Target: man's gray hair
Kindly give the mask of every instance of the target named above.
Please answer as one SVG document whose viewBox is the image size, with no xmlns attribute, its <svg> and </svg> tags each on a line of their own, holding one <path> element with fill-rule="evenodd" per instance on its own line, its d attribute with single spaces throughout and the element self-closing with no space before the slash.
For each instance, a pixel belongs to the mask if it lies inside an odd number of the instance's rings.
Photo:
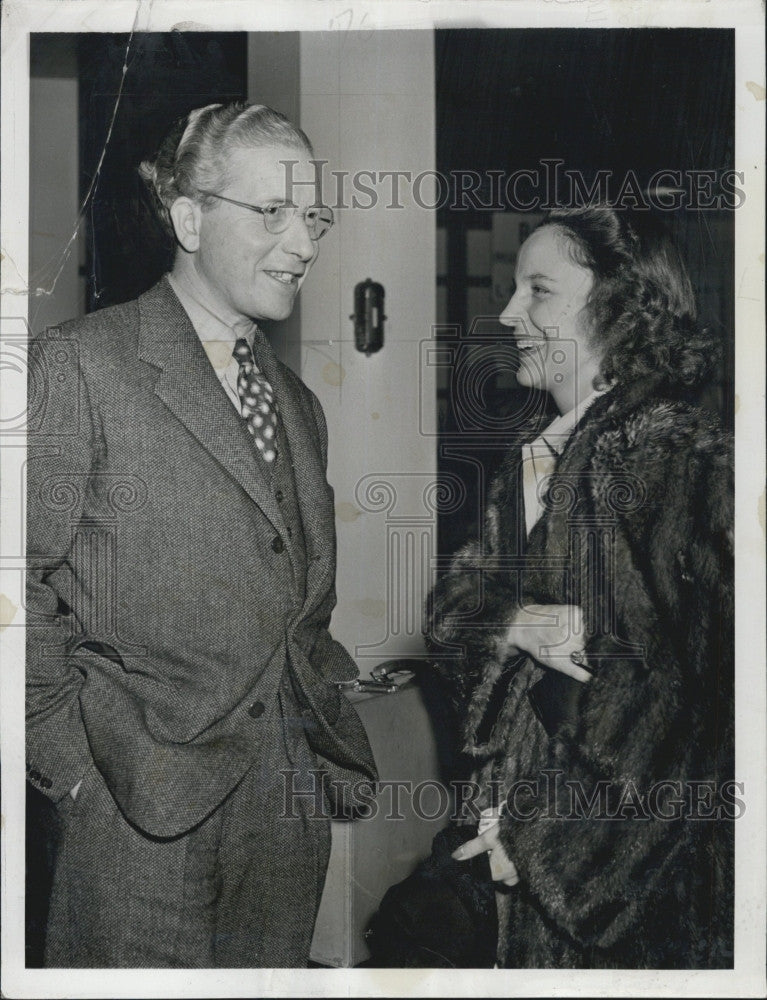
<svg viewBox="0 0 767 1000">
<path fill-rule="evenodd" d="M 204 204 L 213 201 L 200 194 L 201 189 L 218 191 L 226 184 L 228 154 L 235 148 L 253 148 L 278 145 L 294 148 L 313 154 L 311 143 L 305 133 L 279 112 L 266 106 L 239 101 L 226 104 L 213 104 L 193 110 L 175 123 L 161 144 L 155 158 L 141 163 L 139 173 L 154 195 L 155 209 L 164 228 L 172 237 L 174 233 L 169 213 L 170 208 L 177 198 L 185 195 Z"/>
</svg>

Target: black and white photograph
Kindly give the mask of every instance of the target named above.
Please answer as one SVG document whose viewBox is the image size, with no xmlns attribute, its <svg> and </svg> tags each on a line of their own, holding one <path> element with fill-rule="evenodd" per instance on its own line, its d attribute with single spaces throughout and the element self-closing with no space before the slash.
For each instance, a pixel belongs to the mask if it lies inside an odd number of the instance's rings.
<svg viewBox="0 0 767 1000">
<path fill-rule="evenodd" d="M 399 3 L 35 0 L 2 4 L 2 130 L 0 642 L 2 646 L 2 995 L 11 997 L 492 996 L 764 996 L 767 940 L 765 838 L 765 59 L 763 4 L 604 0 Z"/>
</svg>

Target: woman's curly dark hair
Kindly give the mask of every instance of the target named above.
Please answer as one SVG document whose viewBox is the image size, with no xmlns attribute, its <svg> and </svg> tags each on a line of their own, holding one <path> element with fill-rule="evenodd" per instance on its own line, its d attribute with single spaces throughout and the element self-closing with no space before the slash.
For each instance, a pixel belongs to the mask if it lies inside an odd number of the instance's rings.
<svg viewBox="0 0 767 1000">
<path fill-rule="evenodd" d="M 715 367 L 720 347 L 718 339 L 697 324 L 695 299 L 686 267 L 664 227 L 648 212 L 619 211 L 606 205 L 573 209 L 555 209 L 547 214 L 540 226 L 554 226 L 562 235 L 574 262 L 590 270 L 595 279 L 588 303 L 593 339 L 602 352 L 601 376 L 607 384 L 627 383 L 652 375 L 666 384 L 689 388 L 699 386 Z"/>
</svg>

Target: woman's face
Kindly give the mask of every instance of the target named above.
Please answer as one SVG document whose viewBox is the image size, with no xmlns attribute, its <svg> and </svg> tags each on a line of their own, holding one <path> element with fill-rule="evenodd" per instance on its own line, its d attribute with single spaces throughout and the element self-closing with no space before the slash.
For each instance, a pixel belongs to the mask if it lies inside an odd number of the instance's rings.
<svg viewBox="0 0 767 1000">
<path fill-rule="evenodd" d="M 592 391 L 591 383 L 599 368 L 599 357 L 589 342 L 590 322 L 585 308 L 594 282 L 592 272 L 574 262 L 567 251 L 566 237 L 553 226 L 546 226 L 532 233 L 519 252 L 515 276 L 516 290 L 500 317 L 500 322 L 513 329 L 520 356 L 520 366 L 516 377 L 521 385 L 550 391 L 561 412 L 566 412 Z"/>
</svg>

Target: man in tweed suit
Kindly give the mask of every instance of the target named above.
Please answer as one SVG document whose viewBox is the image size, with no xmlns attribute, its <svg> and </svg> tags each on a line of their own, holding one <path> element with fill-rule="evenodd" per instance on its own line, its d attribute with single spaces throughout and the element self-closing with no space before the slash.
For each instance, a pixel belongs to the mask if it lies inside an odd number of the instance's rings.
<svg viewBox="0 0 767 1000">
<path fill-rule="evenodd" d="M 335 683 L 356 676 L 355 663 L 327 631 L 334 600 L 335 546 L 332 492 L 326 480 L 327 434 L 319 401 L 278 359 L 257 324 L 287 318 L 333 213 L 317 205 L 311 145 L 302 132 L 268 107 L 238 104 L 197 109 L 172 130 L 153 163 L 141 165 L 177 246 L 174 270 L 138 300 L 96 313 L 40 337 L 31 346 L 27 540 L 28 558 L 27 772 L 29 781 L 56 803 L 62 821 L 46 940 L 47 967 L 245 967 L 306 965 L 329 854 L 328 803 L 349 805 L 355 783 L 377 776 L 364 728 Z"/>
</svg>

